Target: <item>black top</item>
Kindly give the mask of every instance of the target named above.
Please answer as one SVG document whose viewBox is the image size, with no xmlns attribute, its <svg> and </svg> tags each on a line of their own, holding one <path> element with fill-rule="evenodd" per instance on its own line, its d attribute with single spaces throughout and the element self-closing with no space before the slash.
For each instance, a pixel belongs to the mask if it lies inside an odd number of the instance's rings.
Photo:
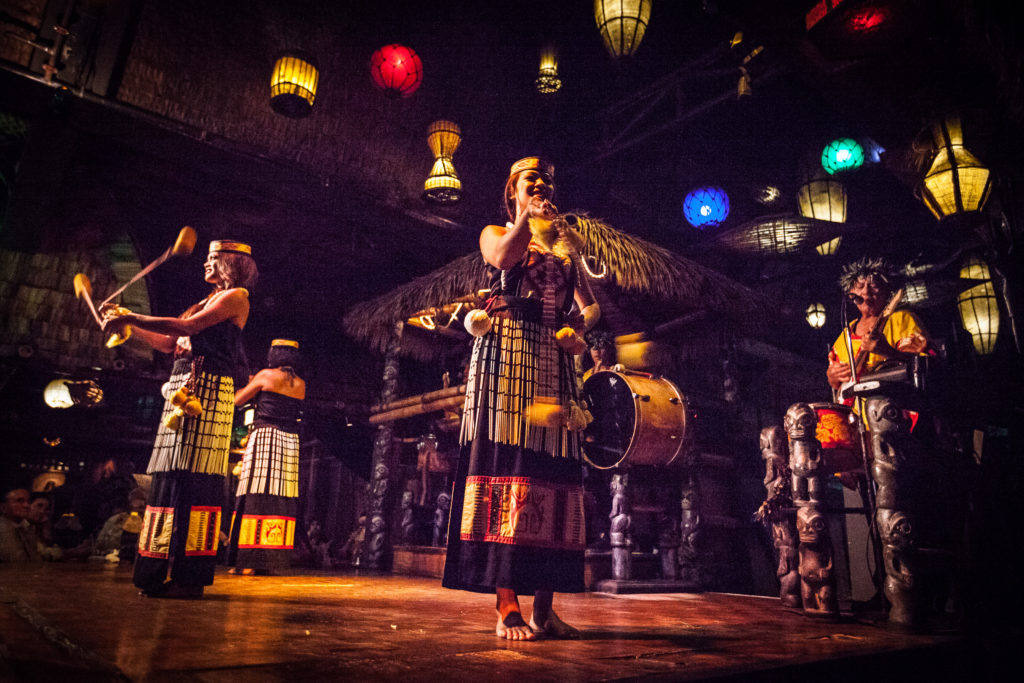
<svg viewBox="0 0 1024 683">
<path fill-rule="evenodd" d="M 241 336 L 242 330 L 230 320 L 225 320 L 190 336 L 193 357 L 204 356 L 203 371 L 213 374 L 233 376 L 239 374 L 238 369 L 244 365 L 244 360 L 241 354 Z"/>
<path fill-rule="evenodd" d="M 298 422 L 301 410 L 301 400 L 278 393 L 264 390 L 259 393 L 256 400 L 256 415 L 254 421 L 254 427 L 271 426 L 287 432 L 298 433 L 299 429 Z"/>
</svg>

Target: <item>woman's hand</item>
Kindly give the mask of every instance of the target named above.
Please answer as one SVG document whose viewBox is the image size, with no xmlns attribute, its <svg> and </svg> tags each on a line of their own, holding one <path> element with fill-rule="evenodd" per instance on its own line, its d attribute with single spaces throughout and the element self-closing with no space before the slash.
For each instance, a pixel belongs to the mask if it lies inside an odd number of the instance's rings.
<svg viewBox="0 0 1024 683">
<path fill-rule="evenodd" d="M 110 335 L 123 333 L 126 327 L 134 322 L 136 315 L 124 308 L 111 304 L 105 304 L 101 307 L 102 323 L 102 331 L 106 334 Z"/>
</svg>

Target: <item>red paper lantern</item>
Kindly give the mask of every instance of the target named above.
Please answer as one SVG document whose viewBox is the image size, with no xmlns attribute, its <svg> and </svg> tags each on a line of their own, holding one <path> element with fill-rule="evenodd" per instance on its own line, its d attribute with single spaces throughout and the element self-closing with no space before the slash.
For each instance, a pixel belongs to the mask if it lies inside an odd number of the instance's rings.
<svg viewBox="0 0 1024 683">
<path fill-rule="evenodd" d="M 408 97 L 412 95 L 422 82 L 422 61 L 415 51 L 410 48 L 396 44 L 391 44 L 376 50 L 371 57 L 370 64 L 372 77 L 376 85 L 388 95 L 394 97 Z"/>
</svg>

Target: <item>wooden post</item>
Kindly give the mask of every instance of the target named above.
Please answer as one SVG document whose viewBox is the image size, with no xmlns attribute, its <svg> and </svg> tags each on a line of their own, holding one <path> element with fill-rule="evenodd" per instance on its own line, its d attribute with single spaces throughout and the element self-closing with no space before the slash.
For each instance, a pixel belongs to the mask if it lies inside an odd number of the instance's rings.
<svg viewBox="0 0 1024 683">
<path fill-rule="evenodd" d="M 391 545 L 389 535 L 390 512 L 393 505 L 394 494 L 390 492 L 392 475 L 396 468 L 397 455 L 393 443 L 393 425 L 389 422 L 379 424 L 374 441 L 370 485 L 369 513 L 367 519 L 365 566 L 371 569 L 387 569 L 391 558 Z M 400 349 L 403 326 L 401 321 L 395 324 L 394 332 L 386 351 L 380 404 L 387 404 L 393 400 L 398 386 L 399 368 L 398 354 Z"/>
</svg>

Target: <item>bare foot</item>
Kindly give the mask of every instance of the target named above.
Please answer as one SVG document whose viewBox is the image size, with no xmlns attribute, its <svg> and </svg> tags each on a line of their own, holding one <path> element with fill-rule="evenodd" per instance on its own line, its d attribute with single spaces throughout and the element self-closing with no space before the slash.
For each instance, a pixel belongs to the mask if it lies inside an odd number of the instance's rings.
<svg viewBox="0 0 1024 683">
<path fill-rule="evenodd" d="M 579 639 L 581 636 L 581 631 L 561 620 L 555 612 L 551 610 L 543 624 L 541 625 L 536 622 L 536 615 L 532 616 L 529 624 L 529 628 L 538 635 L 542 635 L 547 638 L 556 639 Z"/>
<path fill-rule="evenodd" d="M 524 621 L 520 612 L 512 611 L 503 620 L 499 613 L 496 629 L 496 635 L 500 638 L 508 640 L 532 640 L 536 639 L 536 635 L 529 625 Z"/>
</svg>

